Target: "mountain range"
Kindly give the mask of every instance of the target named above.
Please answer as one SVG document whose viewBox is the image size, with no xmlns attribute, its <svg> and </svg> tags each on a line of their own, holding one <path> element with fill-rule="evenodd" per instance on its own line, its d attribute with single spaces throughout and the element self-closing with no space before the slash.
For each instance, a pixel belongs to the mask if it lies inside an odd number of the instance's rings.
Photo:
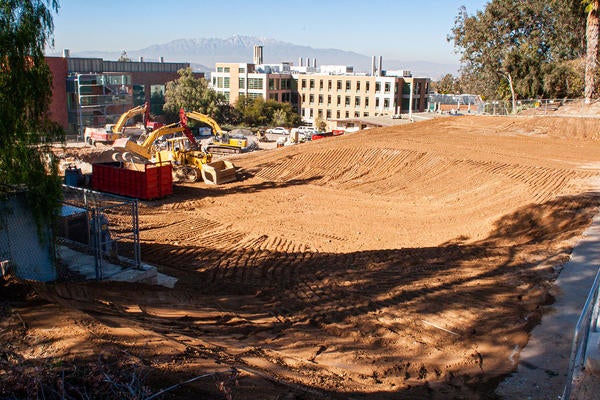
<svg viewBox="0 0 600 400">
<path fill-rule="evenodd" d="M 291 62 L 295 65 L 299 65 L 300 56 L 306 64 L 306 59 L 310 58 L 312 64 L 315 58 L 318 65 L 350 65 L 354 67 L 355 72 L 369 72 L 371 67 L 372 55 L 365 55 L 354 52 L 335 49 L 316 48 L 294 44 L 273 39 L 238 35 L 224 39 L 212 38 L 190 39 L 178 39 L 166 43 L 153 45 L 139 50 L 126 50 L 127 56 L 133 60 L 137 60 L 142 57 L 147 61 L 155 61 L 164 56 L 165 61 L 176 62 L 189 62 L 194 70 L 200 72 L 212 72 L 216 62 L 252 62 L 255 45 L 263 45 L 263 62 L 269 64 L 284 62 Z M 388 60 L 383 58 L 383 70 L 410 70 L 415 77 L 427 77 L 437 80 L 446 73 L 457 74 L 458 65 L 423 61 L 399 60 Z M 95 57 L 111 60 L 116 60 L 121 56 L 122 50 L 112 52 L 92 51 L 71 52 L 72 57 Z"/>
</svg>

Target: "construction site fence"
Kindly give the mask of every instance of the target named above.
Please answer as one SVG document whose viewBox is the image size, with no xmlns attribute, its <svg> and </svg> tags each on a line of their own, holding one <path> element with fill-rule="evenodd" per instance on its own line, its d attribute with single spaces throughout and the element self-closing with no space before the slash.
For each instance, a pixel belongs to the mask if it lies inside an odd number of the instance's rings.
<svg viewBox="0 0 600 400">
<path fill-rule="evenodd" d="M 573 382 L 580 381 L 585 367 L 588 343 L 591 332 L 598 332 L 598 323 L 600 295 L 600 268 L 599 268 L 575 328 L 572 345 L 566 384 L 561 399 L 568 400 L 577 398 L 576 390 L 572 390 L 578 386 Z"/>
<path fill-rule="evenodd" d="M 569 106 L 568 115 L 585 115 L 587 106 L 583 99 L 520 99 L 515 102 L 515 107 L 513 110 L 513 105 L 511 100 L 487 100 L 482 103 L 481 114 L 490 115 L 509 115 L 513 114 L 537 116 L 555 114 L 561 114 L 561 107 L 565 106 Z"/>
<path fill-rule="evenodd" d="M 63 211 L 58 221 L 57 234 L 57 252 L 60 259 L 61 246 L 66 246 L 74 250 L 93 255 L 96 274 L 95 278 L 99 280 L 110 278 L 106 275 L 104 266 L 108 263 L 115 264 L 125 268 L 141 269 L 141 261 L 139 237 L 138 200 L 99 192 L 87 189 L 63 185 Z"/>
</svg>

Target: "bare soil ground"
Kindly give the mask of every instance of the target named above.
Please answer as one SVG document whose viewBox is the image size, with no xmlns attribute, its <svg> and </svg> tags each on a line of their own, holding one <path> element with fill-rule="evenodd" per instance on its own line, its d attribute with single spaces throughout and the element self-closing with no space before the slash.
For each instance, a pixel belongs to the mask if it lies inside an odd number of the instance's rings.
<svg viewBox="0 0 600 400">
<path fill-rule="evenodd" d="M 67 394 L 116 392 L 123 398 L 142 398 L 161 389 L 198 376 L 204 377 L 159 396 L 163 398 L 306 399 L 328 398 L 377 399 L 495 399 L 494 389 L 502 377 L 514 370 L 529 333 L 541 318 L 541 306 L 552 302 L 551 288 L 577 237 L 588 226 L 600 202 L 600 119 L 545 117 L 450 117 L 396 127 L 378 129 L 234 157 L 244 180 L 215 188 L 201 183 L 176 186 L 174 196 L 140 204 L 142 260 L 179 279 L 175 289 L 113 282 L 39 285 L 30 293 L 11 281 L 4 283 L 0 327 L 0 396 L 36 397 Z M 238 368 L 237 385 L 231 379 L 230 367 Z"/>
</svg>

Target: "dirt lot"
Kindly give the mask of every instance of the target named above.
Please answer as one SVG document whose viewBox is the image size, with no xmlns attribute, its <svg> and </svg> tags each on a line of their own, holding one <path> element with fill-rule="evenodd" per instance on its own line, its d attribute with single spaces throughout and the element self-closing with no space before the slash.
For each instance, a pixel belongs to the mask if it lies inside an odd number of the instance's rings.
<svg viewBox="0 0 600 400">
<path fill-rule="evenodd" d="M 490 399 L 498 382 L 516 367 L 520 351 L 527 343 L 529 331 L 538 323 L 543 305 L 552 303 L 552 285 L 578 236 L 588 226 L 600 202 L 600 119 L 545 117 L 464 117 L 443 118 L 402 126 L 368 131 L 234 157 L 244 180 L 215 188 L 201 183 L 177 186 L 172 197 L 140 204 L 142 259 L 179 279 L 175 289 L 114 282 L 36 285 L 37 295 L 12 282 L 3 283 L 4 305 L 0 312 L 0 397 L 13 393 L 38 398 L 67 393 L 74 398 L 86 398 L 75 393 L 118 393 L 121 398 L 139 398 L 195 377 L 201 377 L 159 398 L 307 399 L 332 398 L 373 399 Z M 553 373 L 563 374 L 562 365 L 548 366 Z M 233 366 L 239 373 L 236 386 L 230 370 Z"/>
</svg>

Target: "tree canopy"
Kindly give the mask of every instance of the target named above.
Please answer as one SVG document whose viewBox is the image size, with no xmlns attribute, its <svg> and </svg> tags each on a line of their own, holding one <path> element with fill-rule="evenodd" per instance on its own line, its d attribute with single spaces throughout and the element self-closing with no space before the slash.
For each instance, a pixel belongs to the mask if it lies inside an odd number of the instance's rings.
<svg viewBox="0 0 600 400">
<path fill-rule="evenodd" d="M 217 120 L 220 120 L 221 107 L 222 108 L 228 105 L 224 96 L 219 94 L 208 86 L 208 82 L 202 78 L 195 78 L 190 67 L 178 71 L 179 78 L 173 81 L 167 82 L 165 90 L 165 103 L 163 107 L 164 111 L 173 114 L 177 114 L 182 107 L 187 110 L 196 111 L 209 116 Z"/>
<path fill-rule="evenodd" d="M 261 97 L 254 99 L 248 98 L 242 95 L 238 99 L 235 106 L 235 109 L 239 116 L 240 122 L 247 126 L 265 126 L 269 125 L 280 126 L 294 126 L 300 124 L 301 120 L 300 116 L 294 109 L 290 103 L 281 103 L 274 100 L 265 100 Z"/>
<path fill-rule="evenodd" d="M 468 14 L 465 7 L 461 7 L 448 39 L 454 42 L 455 49 L 461 55 L 463 84 L 468 92 L 471 86 L 479 89 L 479 93 L 486 97 L 511 99 L 514 103 L 519 98 L 570 96 L 581 96 L 583 88 L 576 63 L 571 61 L 581 58 L 585 52 L 585 12 L 580 0 L 492 0 L 481 10 L 472 15 Z"/>
<path fill-rule="evenodd" d="M 48 143 L 63 139 L 64 133 L 57 124 L 50 121 L 48 114 L 51 95 L 51 74 L 44 57 L 44 48 L 52 41 L 53 25 L 52 11 L 57 12 L 59 7 L 57 0 L 8 0 L 0 2 L 0 184 L 25 186 L 30 207 L 38 223 L 51 222 L 61 198 L 61 188 L 56 161 L 47 147 Z"/>
</svg>

